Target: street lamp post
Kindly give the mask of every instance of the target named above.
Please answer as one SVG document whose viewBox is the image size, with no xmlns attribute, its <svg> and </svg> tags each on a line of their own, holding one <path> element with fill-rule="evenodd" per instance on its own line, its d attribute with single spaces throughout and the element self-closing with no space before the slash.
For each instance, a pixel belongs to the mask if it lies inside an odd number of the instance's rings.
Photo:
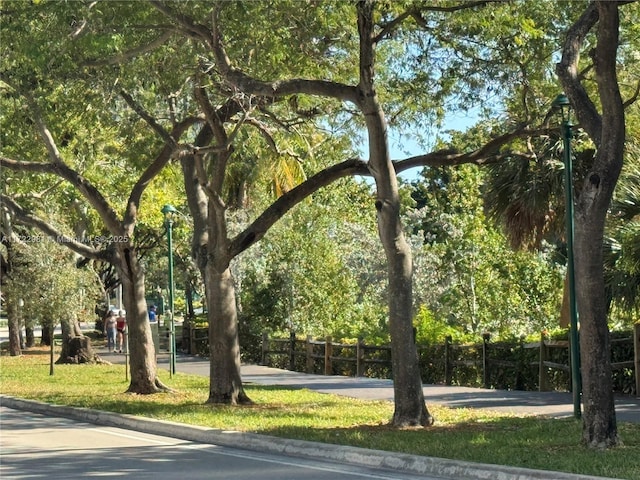
<svg viewBox="0 0 640 480">
<path fill-rule="evenodd" d="M 574 417 L 578 419 L 581 417 L 581 390 L 580 357 L 578 327 L 578 312 L 576 298 L 574 261 L 574 207 L 573 198 L 571 142 L 572 137 L 571 106 L 566 94 L 559 94 L 553 102 L 553 106 L 561 111 L 562 119 L 563 152 L 565 169 L 564 179 L 565 185 L 566 221 L 568 294 L 570 311 L 570 355 Z"/>
<path fill-rule="evenodd" d="M 169 276 L 168 280 L 169 284 L 169 310 L 168 308 L 170 323 L 169 343 L 170 363 L 170 374 L 172 375 L 176 373 L 176 349 L 175 334 L 174 311 L 174 291 L 173 268 L 172 228 L 173 226 L 173 217 L 177 210 L 171 205 L 167 204 L 162 207 L 161 211 L 164 215 L 167 234 L 168 254 L 168 272 Z"/>
</svg>

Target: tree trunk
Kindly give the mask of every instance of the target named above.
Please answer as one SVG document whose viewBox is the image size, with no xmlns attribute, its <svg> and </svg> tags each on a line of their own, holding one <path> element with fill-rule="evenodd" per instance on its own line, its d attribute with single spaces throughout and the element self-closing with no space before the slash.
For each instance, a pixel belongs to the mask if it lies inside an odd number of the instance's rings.
<svg viewBox="0 0 640 480">
<path fill-rule="evenodd" d="M 241 377 L 240 352 L 235 288 L 229 265 L 225 207 L 216 199 L 216 195 L 207 195 L 202 187 L 205 182 L 211 192 L 221 192 L 224 175 L 224 168 L 232 150 L 223 152 L 219 152 L 212 158 L 209 173 L 210 178 L 199 178 L 194 157 L 184 156 L 181 161 L 185 182 L 185 189 L 189 206 L 194 222 L 192 245 L 192 255 L 204 278 L 209 326 L 210 372 L 210 387 L 207 403 L 236 405 L 251 403 L 243 388 Z M 196 145 L 206 145 L 214 138 L 214 131 L 207 125 L 200 131 L 196 140 Z M 217 117 L 216 131 L 218 144 L 223 145 L 227 142 L 221 118 Z"/>
<path fill-rule="evenodd" d="M 7 308 L 8 325 L 9 333 L 9 350 L 10 356 L 20 356 L 22 352 L 21 350 L 20 333 L 20 315 L 18 306 L 12 298 L 8 298 L 6 306 Z"/>
<path fill-rule="evenodd" d="M 55 364 L 72 364 L 95 363 L 98 361 L 98 357 L 95 353 L 92 346 L 90 338 L 81 334 L 77 320 L 64 320 L 61 322 L 62 332 L 62 345 L 60 355 Z"/>
<path fill-rule="evenodd" d="M 410 248 L 404 236 L 400 216 L 400 201 L 396 175 L 389 153 L 385 118 L 374 88 L 374 46 L 373 1 L 358 2 L 358 24 L 360 36 L 360 63 L 359 106 L 366 121 L 369 145 L 369 156 L 370 168 L 376 181 L 377 193 L 376 205 L 379 235 L 384 249 L 388 266 L 389 302 L 389 324 L 391 340 L 395 409 L 392 422 L 395 427 L 432 425 L 433 420 L 425 405 L 416 346 L 414 341 L 412 319 L 412 257 Z"/>
<path fill-rule="evenodd" d="M 52 327 L 52 319 L 42 323 L 41 342 L 40 344 L 43 346 L 51 346 L 53 339 L 53 335 L 51 325 Z M 55 329 L 55 324 L 54 327 Z"/>
<path fill-rule="evenodd" d="M 215 269 L 214 262 L 210 260 L 207 264 L 206 270 L 207 280 L 206 278 L 208 316 L 210 324 L 209 331 L 210 359 L 210 389 L 207 403 L 228 404 L 234 405 L 251 403 L 243 388 L 240 370 L 240 350 L 238 332 L 238 324 L 235 297 L 235 289 L 231 272 L 228 267 L 219 274 Z"/>
<path fill-rule="evenodd" d="M 130 246 L 123 245 L 119 248 L 117 264 L 118 271 L 123 287 L 123 298 L 126 311 L 128 343 L 130 358 L 130 373 L 131 381 L 127 391 L 131 393 L 144 394 L 150 394 L 170 390 L 161 383 L 157 376 L 156 354 L 147 312 L 145 296 L 144 274 L 138 262 L 135 250 Z"/>
<path fill-rule="evenodd" d="M 622 166 L 625 140 L 625 114 L 617 78 L 617 50 L 619 42 L 619 2 L 594 2 L 585 7 L 585 11 L 568 33 L 561 62 L 557 66 L 557 72 L 575 109 L 580 123 L 597 146 L 596 157 L 580 191 L 575 212 L 575 253 L 576 295 L 580 324 L 580 338 L 584 413 L 583 418 L 583 441 L 588 447 L 605 448 L 619 444 L 612 385 L 609 333 L 603 271 L 603 241 L 606 216 Z M 585 44 L 586 35 L 597 23 L 597 45 L 592 51 L 599 102 L 592 102 L 578 75 L 579 48 Z M 596 110 L 595 103 L 601 104 L 601 114 Z"/>
<path fill-rule="evenodd" d="M 600 448 L 618 445 L 618 440 L 612 380 L 609 333 L 607 322 L 607 311 L 603 273 L 602 252 L 602 239 L 606 209 L 598 213 L 576 216 L 576 272 L 577 298 L 579 307 L 580 331 L 581 367 L 584 409 L 583 440 L 588 446 Z"/>
<path fill-rule="evenodd" d="M 185 283 L 186 310 L 186 319 L 190 319 L 194 317 L 193 294 L 192 284 L 189 278 Z"/>
<path fill-rule="evenodd" d="M 100 362 L 99 358 L 93 349 L 90 338 L 85 336 L 72 336 L 63 341 L 63 347 L 60 356 L 56 362 L 56 364 L 90 364 Z"/>
<path fill-rule="evenodd" d="M 30 348 L 35 346 L 35 335 L 33 327 L 29 326 L 25 326 L 25 346 L 26 348 Z"/>
</svg>

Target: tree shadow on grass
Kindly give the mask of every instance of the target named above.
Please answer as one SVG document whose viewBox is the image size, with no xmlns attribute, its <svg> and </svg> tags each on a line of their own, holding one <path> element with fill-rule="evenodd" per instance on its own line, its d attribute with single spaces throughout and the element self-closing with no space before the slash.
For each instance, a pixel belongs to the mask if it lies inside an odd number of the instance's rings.
<svg viewBox="0 0 640 480">
<path fill-rule="evenodd" d="M 634 478 L 631 472 L 640 472 L 640 429 L 637 424 L 623 423 L 619 425 L 620 434 L 624 441 L 624 446 L 609 451 L 595 451 L 581 446 L 581 424 L 573 419 L 556 419 L 531 416 L 519 418 L 507 417 L 484 422 L 465 422 L 442 424 L 427 428 L 412 428 L 396 429 L 387 424 L 373 425 L 357 425 L 347 428 L 310 428 L 290 427 L 274 428 L 260 433 L 287 438 L 302 438 L 306 440 L 427 456 L 491 464 L 619 478 Z"/>
</svg>

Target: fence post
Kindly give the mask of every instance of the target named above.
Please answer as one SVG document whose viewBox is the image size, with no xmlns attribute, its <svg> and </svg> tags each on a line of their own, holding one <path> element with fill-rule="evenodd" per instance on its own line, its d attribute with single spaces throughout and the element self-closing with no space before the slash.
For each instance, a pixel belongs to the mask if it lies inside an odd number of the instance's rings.
<svg viewBox="0 0 640 480">
<path fill-rule="evenodd" d="M 197 354 L 199 353 L 198 346 L 198 334 L 197 330 L 194 325 L 189 328 L 189 339 L 188 337 L 189 352 L 192 354 Z M 206 345 L 208 346 L 209 342 L 207 341 Z"/>
<path fill-rule="evenodd" d="M 263 331 L 262 336 L 262 355 L 261 364 L 263 365 L 267 365 L 267 358 L 268 350 L 269 338 L 268 333 L 267 331 Z"/>
<path fill-rule="evenodd" d="M 445 344 L 444 351 L 445 349 L 444 358 L 445 384 L 449 386 L 452 384 L 452 375 L 451 354 L 452 340 L 452 336 L 447 335 L 445 339 Z"/>
<path fill-rule="evenodd" d="M 635 373 L 636 393 L 636 397 L 640 397 L 640 322 L 634 324 L 634 351 Z"/>
<path fill-rule="evenodd" d="M 190 323 L 189 328 L 189 353 L 191 354 L 195 354 L 199 351 L 197 351 L 196 340 L 196 328 L 192 325 Z"/>
<path fill-rule="evenodd" d="M 548 370 L 544 363 L 548 360 L 548 354 L 549 350 L 546 344 L 547 336 L 545 331 L 542 331 L 541 333 L 539 353 L 539 391 L 550 391 L 549 384 Z"/>
<path fill-rule="evenodd" d="M 332 353 L 332 337 L 327 335 L 325 340 L 324 371 L 324 375 L 332 375 L 332 363 L 331 359 Z"/>
<path fill-rule="evenodd" d="M 360 377 L 364 376 L 365 365 L 364 358 L 364 341 L 363 337 L 358 337 L 356 349 L 356 376 Z"/>
<path fill-rule="evenodd" d="M 307 335 L 306 344 L 306 367 L 307 373 L 312 374 L 314 373 L 314 367 L 313 348 L 312 337 L 309 335 Z"/>
<path fill-rule="evenodd" d="M 296 336 L 295 331 L 291 331 L 290 333 L 289 352 L 289 370 L 291 371 L 295 371 L 295 354 L 296 340 Z"/>
<path fill-rule="evenodd" d="M 483 343 L 482 344 L 482 354 L 483 376 L 483 382 L 484 388 L 490 388 L 490 376 L 489 365 L 488 350 L 490 338 L 490 333 L 486 332 L 482 334 Z"/>
<path fill-rule="evenodd" d="M 526 336 L 522 335 L 519 340 L 518 356 L 516 359 L 516 366 L 515 389 L 518 390 L 525 390 L 524 380 L 526 371 L 525 364 L 526 366 L 525 358 L 526 360 L 525 351 L 525 337 Z"/>
</svg>

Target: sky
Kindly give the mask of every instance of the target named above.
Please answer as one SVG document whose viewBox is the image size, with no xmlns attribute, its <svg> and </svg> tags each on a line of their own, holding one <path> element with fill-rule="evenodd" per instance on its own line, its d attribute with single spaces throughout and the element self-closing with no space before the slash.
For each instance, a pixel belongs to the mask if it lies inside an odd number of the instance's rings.
<svg viewBox="0 0 640 480">
<path fill-rule="evenodd" d="M 429 150 L 422 147 L 416 141 L 411 138 L 410 134 L 402 135 L 391 127 L 388 132 L 390 153 L 393 160 L 397 160 L 429 152 Z M 437 134 L 446 139 L 448 136 L 445 132 L 451 130 L 463 131 L 467 129 L 477 122 L 478 116 L 476 112 L 461 112 L 453 114 L 446 118 L 441 129 Z M 423 167 L 417 167 L 401 173 L 399 177 L 405 180 L 410 181 L 417 179 Z M 365 149 L 365 145 L 363 142 L 362 149 L 363 158 L 368 158 Z"/>
</svg>

